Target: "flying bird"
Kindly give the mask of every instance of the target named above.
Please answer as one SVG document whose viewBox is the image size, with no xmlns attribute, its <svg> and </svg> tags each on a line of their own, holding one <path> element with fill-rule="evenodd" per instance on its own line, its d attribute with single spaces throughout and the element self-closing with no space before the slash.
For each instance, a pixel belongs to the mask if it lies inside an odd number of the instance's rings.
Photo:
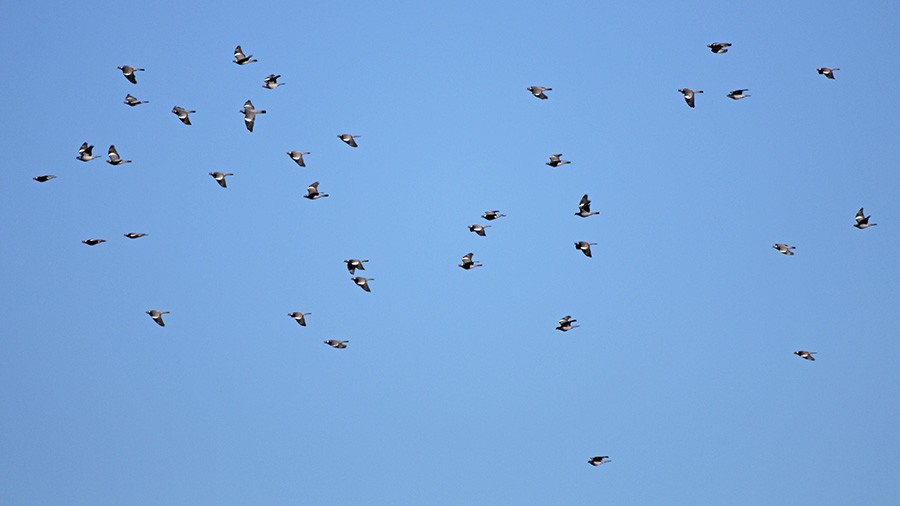
<svg viewBox="0 0 900 506">
<path fill-rule="evenodd" d="M 85 240 L 81 242 L 89 246 L 94 246 L 107 241 L 103 239 L 99 239 L 92 238 Z"/>
<path fill-rule="evenodd" d="M 119 155 L 114 145 L 111 145 L 108 150 L 108 155 L 109 159 L 107 161 L 108 164 L 115 166 L 127 163 L 132 163 L 132 160 L 123 160 Z"/>
<path fill-rule="evenodd" d="M 469 231 L 473 232 L 480 236 L 486 236 L 486 233 L 484 229 L 492 227 L 489 225 L 486 226 L 478 224 L 474 224 L 468 226 Z"/>
<path fill-rule="evenodd" d="M 297 323 L 301 326 L 307 326 L 305 318 L 306 315 L 310 315 L 313 313 L 292 312 L 287 314 L 298 322 Z"/>
<path fill-rule="evenodd" d="M 583 252 L 586 257 L 592 257 L 592 254 L 590 246 L 598 243 L 592 243 L 584 241 L 576 241 L 575 244 L 575 248 Z"/>
<path fill-rule="evenodd" d="M 354 139 L 360 137 L 359 135 L 343 134 L 339 134 L 338 137 L 344 142 L 350 146 L 354 148 L 358 147 L 358 145 Z"/>
<path fill-rule="evenodd" d="M 127 94 L 124 100 L 124 103 L 128 105 L 133 107 L 141 104 L 148 103 L 150 102 L 148 101 L 142 101 L 129 94 Z"/>
<path fill-rule="evenodd" d="M 121 70 L 125 78 L 133 84 L 137 84 L 136 77 L 134 73 L 136 71 L 142 71 L 146 70 L 142 68 L 137 68 L 127 65 L 123 66 L 116 67 Z"/>
<path fill-rule="evenodd" d="M 338 349 L 342 349 L 347 348 L 347 343 L 349 343 L 349 340 L 345 340 L 343 341 L 330 339 L 332 340 L 328 340 L 324 341 L 324 343 L 334 348 Z"/>
<path fill-rule="evenodd" d="M 590 458 L 587 462 L 591 465 L 596 467 L 611 461 L 608 456 L 595 456 Z"/>
<path fill-rule="evenodd" d="M 831 79 L 835 79 L 834 72 L 834 71 L 838 70 L 842 70 L 839 68 L 822 67 L 817 69 L 818 74 L 824 75 L 826 78 Z"/>
<path fill-rule="evenodd" d="M 539 86 L 530 86 L 527 90 L 529 91 L 537 98 L 544 100 L 548 99 L 548 96 L 543 92 L 548 91 L 552 91 L 552 88 L 548 88 Z"/>
<path fill-rule="evenodd" d="M 587 194 L 584 194 L 580 201 L 578 205 L 579 211 L 574 215 L 582 217 L 586 217 L 597 214 L 600 214 L 600 212 L 591 212 L 590 207 L 591 202 L 589 199 Z"/>
<path fill-rule="evenodd" d="M 235 175 L 232 173 L 214 172 L 210 172 L 209 175 L 213 177 L 219 185 L 223 188 L 227 188 L 226 177 L 231 176 Z"/>
<path fill-rule="evenodd" d="M 745 92 L 750 90 L 746 89 L 737 89 L 739 90 L 734 90 L 728 93 L 727 97 L 734 100 L 738 100 L 752 96 L 744 93 Z"/>
<path fill-rule="evenodd" d="M 876 226 L 876 223 L 869 223 L 870 216 L 864 216 L 864 208 L 860 208 L 855 217 L 856 222 L 853 226 L 859 229 L 864 229 L 872 226 Z"/>
<path fill-rule="evenodd" d="M 317 181 L 309 185 L 307 189 L 308 194 L 303 197 L 311 200 L 315 200 L 321 198 L 328 197 L 328 194 L 323 194 L 319 193 L 318 188 L 319 182 Z"/>
<path fill-rule="evenodd" d="M 797 247 L 785 244 L 779 243 L 775 243 L 772 247 L 777 250 L 784 255 L 793 256 L 794 254 L 793 250 Z"/>
<path fill-rule="evenodd" d="M 570 161 L 562 160 L 561 159 L 562 154 L 553 154 L 549 156 L 550 161 L 544 163 L 547 165 L 555 168 L 561 165 L 570 164 Z"/>
<path fill-rule="evenodd" d="M 267 110 L 259 110 L 255 109 L 251 101 L 247 100 L 244 105 L 242 110 L 240 112 L 244 114 L 245 118 L 244 119 L 246 128 L 251 132 L 253 131 L 253 127 L 255 122 L 255 118 L 257 114 L 265 114 Z"/>
<path fill-rule="evenodd" d="M 357 276 L 350 279 L 357 285 L 367 292 L 371 292 L 371 291 L 368 285 L 368 280 L 373 280 L 376 278 L 369 278 Z"/>
<path fill-rule="evenodd" d="M 732 46 L 732 43 L 719 42 L 715 42 L 706 46 L 710 48 L 711 52 L 715 54 L 723 54 L 728 52 L 727 48 Z"/>
<path fill-rule="evenodd" d="M 806 360 L 813 361 L 815 361 L 815 359 L 812 355 L 818 353 L 816 352 L 807 351 L 803 350 L 800 350 L 793 353 Z"/>
<path fill-rule="evenodd" d="M 270 74 L 270 75 L 264 78 L 264 84 L 261 86 L 267 89 L 275 89 L 280 86 L 287 84 L 285 83 L 277 83 L 277 79 L 281 77 L 281 75 Z"/>
<path fill-rule="evenodd" d="M 292 160 L 296 162 L 298 166 L 306 167 L 303 157 L 305 155 L 312 154 L 309 152 L 293 151 L 286 152 Z"/>
<path fill-rule="evenodd" d="M 43 183 L 55 178 L 58 176 L 52 175 L 43 175 L 35 177 L 32 179 L 40 183 Z"/>
<path fill-rule="evenodd" d="M 694 108 L 695 106 L 695 94 L 704 93 L 704 90 L 694 90 L 687 88 L 679 89 L 677 91 L 683 94 L 685 100 L 689 107 Z"/>
<path fill-rule="evenodd" d="M 84 142 L 79 149 L 79 154 L 76 158 L 80 161 L 87 162 L 99 157 L 92 154 L 93 145 L 88 145 L 88 143 Z"/>
<path fill-rule="evenodd" d="M 499 213 L 499 210 L 491 210 L 489 211 L 485 211 L 483 215 L 481 217 L 485 219 L 485 220 L 492 221 L 499 218 L 507 216 Z"/>
<path fill-rule="evenodd" d="M 189 114 L 197 112 L 194 110 L 187 110 L 179 106 L 173 106 L 172 113 L 177 115 L 178 118 L 186 125 L 191 125 L 191 120 L 190 122 Z"/>
<path fill-rule="evenodd" d="M 257 62 L 259 60 L 251 59 L 253 55 L 246 56 L 242 50 L 240 45 L 237 45 L 234 51 L 234 55 L 235 59 L 233 62 L 239 65 L 245 65 L 253 62 Z"/>
<path fill-rule="evenodd" d="M 142 233 L 136 233 L 130 232 L 132 233 L 125 233 L 124 236 L 130 239 L 135 239 L 146 236 L 148 234 Z"/>
<path fill-rule="evenodd" d="M 365 270 L 364 265 L 362 264 L 369 262 L 369 260 L 353 259 L 345 260 L 344 261 L 346 264 L 347 268 L 351 275 L 354 275 L 357 269 L 361 270 Z"/>
<path fill-rule="evenodd" d="M 160 326 L 164 328 L 165 324 L 162 317 L 163 314 L 171 314 L 167 311 L 161 311 L 153 309 L 145 312 Z"/>
<path fill-rule="evenodd" d="M 462 257 L 462 263 L 458 266 L 466 270 L 469 270 L 483 265 L 481 263 L 477 263 L 473 261 L 473 257 L 474 253 L 471 252 Z"/>
<path fill-rule="evenodd" d="M 559 326 L 555 329 L 561 331 L 566 332 L 574 328 L 579 327 L 578 325 L 572 325 L 572 323 L 576 322 L 576 319 L 572 319 L 571 315 L 563 316 L 559 321 Z"/>
</svg>

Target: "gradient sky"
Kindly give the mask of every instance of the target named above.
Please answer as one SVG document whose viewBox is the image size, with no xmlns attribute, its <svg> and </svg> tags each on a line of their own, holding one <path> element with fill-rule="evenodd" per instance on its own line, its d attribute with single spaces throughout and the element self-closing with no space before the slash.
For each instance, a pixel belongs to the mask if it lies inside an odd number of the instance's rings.
<svg viewBox="0 0 900 506">
<path fill-rule="evenodd" d="M 150 4 L 9 2 L 0 21 L 7 122 L 0 143 L 7 163 L 0 173 L 0 314 L 0 504 L 436 504 L 617 504 L 622 505 L 895 504 L 900 491 L 900 374 L 897 369 L 900 285 L 898 96 L 891 91 L 900 75 L 890 56 L 898 41 L 896 2 L 837 3 L 583 2 L 289 2 L 196 4 L 165 1 Z M 366 258 L 371 294 L 352 285 L 342 259 Z M 466 229 L 488 208 L 508 214 L 479 238 Z M 239 111 L 246 99 L 267 111 L 247 133 Z M 260 61 L 243 67 L 230 63 L 236 43 Z M 114 168 L 103 162 L 110 143 L 132 164 Z M 879 226 L 863 231 L 851 227 L 861 206 Z M 115 68 L 121 64 L 146 68 L 134 86 Z M 175 104 L 198 111 L 186 127 L 169 111 Z M 574 217 L 584 192 L 601 216 Z M 301 198 L 313 180 L 331 197 L 314 202 Z M 74 158 L 85 140 L 101 158 L 84 164 Z M 485 267 L 465 272 L 456 266 L 470 250 Z M 553 329 L 568 313 L 582 326 L 564 334 Z M 676 89 L 704 89 L 691 110 Z M 730 53 L 715 56 L 705 46 L 714 41 L 733 42 Z M 543 165 L 552 152 L 574 162 L 557 170 Z M 161 329 L 144 313 L 151 308 L 170 311 Z M 554 88 L 545 102 L 525 91 L 531 84 Z M 260 87 L 270 72 L 288 84 L 273 91 Z M 591 260 L 574 249 L 577 240 L 596 242 Z M 362 135 L 355 150 L 336 139 L 344 132 Z M 286 315 L 290 311 L 312 312 L 304 329 Z M 592 455 L 610 455 L 612 462 L 595 469 L 585 463 Z M 797 246 L 792 258 L 771 249 L 776 241 Z M 752 98 L 732 102 L 725 93 L 747 87 Z M 131 109 L 121 102 L 127 93 L 151 102 Z M 304 169 L 284 153 L 310 150 Z M 224 190 L 207 173 L 234 172 Z M 841 67 L 833 81 L 815 73 L 820 66 Z M 800 348 L 819 352 L 814 363 L 791 354 Z M 350 340 L 344 351 L 323 345 L 325 339 Z M 80 243 L 90 236 L 109 241 L 94 248 Z M 59 176 L 44 185 L 30 179 L 44 173 Z M 149 234 L 129 241 L 124 232 Z"/>
</svg>

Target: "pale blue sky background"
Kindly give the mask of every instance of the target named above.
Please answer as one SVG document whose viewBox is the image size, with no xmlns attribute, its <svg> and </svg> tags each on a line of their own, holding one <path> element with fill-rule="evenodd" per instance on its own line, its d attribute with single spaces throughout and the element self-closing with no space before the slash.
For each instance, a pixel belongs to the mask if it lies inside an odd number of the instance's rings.
<svg viewBox="0 0 900 506">
<path fill-rule="evenodd" d="M 0 175 L 0 308 L 0 504 L 447 504 L 894 504 L 900 492 L 898 338 L 900 186 L 895 57 L 900 9 L 896 3 L 759 2 L 752 4 L 696 3 L 275 2 L 259 4 L 8 3 L 0 20 L 7 123 L 0 141 L 6 161 Z M 131 164 L 121 167 L 74 160 L 84 140 L 101 156 L 112 143 Z M 345 258 L 367 258 L 372 294 L 348 281 Z M 482 239 L 466 230 L 488 208 L 505 212 Z M 238 112 L 247 98 L 267 112 L 248 133 Z M 583 220 L 573 215 L 584 192 L 602 215 Z M 850 225 L 862 205 L 879 226 L 861 232 Z M 230 63 L 236 43 L 260 60 L 243 68 Z M 572 313 L 582 327 L 566 334 L 554 330 L 558 317 Z M 115 67 L 125 64 L 146 68 L 132 86 Z M 170 111 L 175 104 L 198 111 L 187 128 Z M 300 198 L 316 179 L 329 198 L 313 202 Z M 485 267 L 467 272 L 455 266 L 469 250 Z M 536 84 L 554 88 L 548 101 L 535 100 L 524 88 Z M 705 89 L 691 111 L 676 88 Z M 551 170 L 546 156 L 560 151 L 574 164 Z M 212 171 L 235 172 L 224 191 L 206 174 Z M 783 257 L 770 247 L 775 241 L 797 245 L 796 257 Z M 171 311 L 161 329 L 143 312 L 152 308 Z M 597 242 L 592 260 L 573 249 L 576 240 Z M 284 153 L 296 149 L 313 152 L 300 169 Z M 729 54 L 713 56 L 706 43 L 733 41 Z M 269 72 L 288 85 L 270 92 L 260 86 Z M 362 135 L 355 151 L 336 139 L 343 132 Z M 312 312 L 304 329 L 286 315 L 291 310 Z M 610 455 L 614 462 L 596 469 L 585 463 L 593 455 Z M 833 82 L 815 73 L 819 66 L 842 67 Z M 734 103 L 725 93 L 747 87 L 753 97 Z M 132 109 L 121 103 L 127 92 L 150 103 Z M 345 351 L 321 344 L 331 338 L 351 340 Z M 817 350 L 817 362 L 805 362 L 791 352 Z M 80 243 L 91 236 L 109 240 L 93 249 Z M 43 173 L 59 176 L 44 185 L 30 179 Z M 150 234 L 132 242 L 121 235 L 132 231 Z"/>
</svg>

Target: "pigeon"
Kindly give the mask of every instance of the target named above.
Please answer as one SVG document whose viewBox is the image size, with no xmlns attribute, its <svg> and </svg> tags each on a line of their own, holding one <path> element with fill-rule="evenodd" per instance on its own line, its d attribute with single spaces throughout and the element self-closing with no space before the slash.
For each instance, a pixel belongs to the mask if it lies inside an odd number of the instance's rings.
<svg viewBox="0 0 900 506">
<path fill-rule="evenodd" d="M 571 315 L 563 316 L 559 321 L 559 326 L 555 329 L 561 331 L 566 332 L 574 328 L 579 327 L 578 325 L 572 325 L 572 323 L 576 322 L 576 319 L 572 319 Z"/>
<path fill-rule="evenodd" d="M 271 74 L 264 79 L 264 83 L 261 87 L 268 89 L 275 89 L 280 86 L 287 84 L 285 83 L 277 83 L 277 79 L 282 76 L 279 75 Z"/>
<path fill-rule="evenodd" d="M 292 160 L 296 162 L 298 166 L 307 167 L 303 159 L 303 155 L 311 154 L 310 152 L 294 151 L 290 151 L 286 153 L 288 154 Z"/>
<path fill-rule="evenodd" d="M 234 51 L 234 55 L 235 59 L 233 62 L 239 65 L 245 65 L 252 62 L 256 62 L 259 60 L 251 59 L 253 55 L 246 56 L 243 52 L 240 45 L 237 45 Z"/>
<path fill-rule="evenodd" d="M 86 162 L 99 157 L 92 155 L 92 150 L 94 146 L 84 142 L 79 149 L 79 154 L 76 158 L 81 161 Z"/>
<path fill-rule="evenodd" d="M 592 257 L 592 254 L 590 246 L 598 243 L 591 243 L 584 241 L 575 242 L 575 248 L 582 251 L 586 257 Z"/>
<path fill-rule="evenodd" d="M 40 183 L 43 183 L 55 178 L 58 176 L 52 175 L 43 175 L 35 177 L 32 179 Z"/>
<path fill-rule="evenodd" d="M 727 97 L 734 100 L 738 100 L 752 96 L 744 93 L 745 92 L 750 90 L 746 89 L 737 89 L 739 90 L 734 90 L 728 93 Z"/>
<path fill-rule="evenodd" d="M 214 172 L 210 172 L 209 175 L 213 177 L 219 185 L 223 188 L 227 188 L 226 177 L 229 176 L 233 176 L 233 173 Z"/>
<path fill-rule="evenodd" d="M 536 98 L 543 100 L 549 99 L 544 92 L 547 91 L 552 91 L 552 88 L 548 88 L 539 86 L 531 86 L 526 90 L 530 91 Z"/>
<path fill-rule="evenodd" d="M 257 114 L 265 114 L 267 110 L 256 110 L 250 100 L 247 100 L 244 105 L 242 110 L 240 112 L 244 114 L 245 118 L 244 119 L 246 128 L 251 132 L 253 132 L 253 127 L 255 122 L 255 118 Z"/>
<path fill-rule="evenodd" d="M 547 165 L 555 168 L 561 165 L 570 164 L 570 161 L 561 160 L 562 154 L 554 154 L 549 156 L 550 161 L 544 163 Z"/>
<path fill-rule="evenodd" d="M 125 78 L 133 84 L 138 84 L 134 73 L 136 71 L 142 71 L 146 70 L 142 68 L 137 68 L 127 65 L 123 66 L 116 67 L 121 70 Z"/>
<path fill-rule="evenodd" d="M 145 312 L 160 326 L 164 328 L 165 324 L 162 317 L 163 314 L 169 314 L 169 311 L 161 311 L 153 309 Z"/>
<path fill-rule="evenodd" d="M 688 88 L 678 89 L 677 91 L 683 94 L 685 100 L 689 107 L 694 108 L 695 106 L 695 94 L 704 93 L 702 90 L 693 90 Z"/>
<path fill-rule="evenodd" d="M 307 189 L 308 194 L 303 197 L 310 200 L 314 200 L 325 197 L 330 196 L 327 194 L 323 194 L 319 193 L 318 188 L 319 182 L 317 181 L 310 184 Z"/>
<path fill-rule="evenodd" d="M 187 110 L 179 106 L 173 106 L 172 113 L 177 115 L 179 119 L 186 125 L 191 125 L 189 114 L 197 112 L 194 110 Z"/>
<path fill-rule="evenodd" d="M 125 233 L 124 236 L 130 239 L 135 239 L 146 236 L 148 234 L 142 233 L 135 233 L 131 232 L 129 233 Z"/>
<path fill-rule="evenodd" d="M 328 340 L 324 341 L 324 343 L 334 348 L 339 349 L 343 349 L 347 348 L 347 343 L 349 343 L 348 339 L 343 341 L 339 340 L 335 340 L 331 339 L 332 340 Z"/>
<path fill-rule="evenodd" d="M 107 241 L 103 239 L 99 239 L 92 238 L 85 240 L 81 242 L 89 246 L 94 246 Z"/>
<path fill-rule="evenodd" d="M 124 103 L 128 105 L 133 107 L 142 104 L 149 103 L 149 101 L 142 101 L 129 94 L 127 94 L 124 100 Z"/>
<path fill-rule="evenodd" d="M 133 162 L 130 160 L 123 160 L 119 155 L 114 145 L 111 145 L 108 150 L 108 158 L 107 163 L 114 166 Z"/>
<path fill-rule="evenodd" d="M 358 147 L 358 145 L 354 139 L 360 137 L 359 135 L 343 134 L 339 134 L 338 137 L 344 142 L 350 146 L 354 148 Z"/>
<path fill-rule="evenodd" d="M 362 264 L 369 262 L 369 260 L 353 259 L 343 261 L 347 264 L 347 268 L 351 275 L 355 275 L 355 270 L 359 269 L 360 270 L 365 270 L 364 265 Z"/>
<path fill-rule="evenodd" d="M 478 224 L 474 224 L 468 226 L 469 231 L 473 232 L 480 236 L 486 236 L 486 233 L 484 229 L 492 227 L 489 225 L 486 226 Z"/>
<path fill-rule="evenodd" d="M 864 216 L 864 208 L 860 208 L 855 217 L 856 222 L 853 226 L 859 229 L 864 229 L 872 226 L 876 226 L 876 223 L 869 223 L 870 216 Z"/>
<path fill-rule="evenodd" d="M 815 361 L 815 359 L 812 355 L 818 353 L 816 352 L 807 351 L 803 350 L 799 350 L 799 351 L 794 352 L 794 354 L 806 360 L 813 361 Z"/>
<path fill-rule="evenodd" d="M 837 70 L 842 70 L 839 68 L 835 68 L 823 67 L 817 69 L 817 72 L 822 75 L 829 79 L 835 79 L 833 71 Z"/>
<path fill-rule="evenodd" d="M 288 313 L 288 317 L 289 316 L 296 320 L 299 325 L 304 327 L 307 325 L 305 319 L 305 315 L 310 315 L 313 313 L 293 312 L 292 313 Z"/>
<path fill-rule="evenodd" d="M 371 291 L 368 285 L 368 280 L 374 280 L 375 278 L 358 277 L 354 277 L 350 279 L 357 285 L 367 292 L 371 292 Z"/>
<path fill-rule="evenodd" d="M 591 202 L 586 193 L 581 199 L 580 203 L 578 204 L 579 210 L 575 215 L 582 217 L 586 217 L 597 214 L 600 214 L 600 212 L 591 212 L 590 207 Z"/>
<path fill-rule="evenodd" d="M 471 252 L 462 257 L 462 263 L 458 266 L 466 270 L 469 270 L 483 265 L 481 263 L 477 263 L 472 260 L 474 253 Z"/>
<path fill-rule="evenodd" d="M 596 467 L 611 461 L 608 456 L 595 456 L 590 458 L 587 462 L 591 465 Z"/>
<path fill-rule="evenodd" d="M 483 218 L 489 221 L 490 221 L 503 217 L 507 216 L 499 213 L 499 210 L 491 210 L 489 211 L 485 211 L 481 218 Z"/>
<path fill-rule="evenodd" d="M 793 256 L 794 252 L 790 250 L 796 249 L 796 247 L 785 244 L 779 243 L 775 243 L 772 247 L 777 250 L 784 255 Z"/>
<path fill-rule="evenodd" d="M 727 48 L 732 46 L 732 43 L 719 42 L 715 42 L 706 46 L 710 48 L 712 53 L 717 54 L 723 54 L 728 52 Z"/>
</svg>

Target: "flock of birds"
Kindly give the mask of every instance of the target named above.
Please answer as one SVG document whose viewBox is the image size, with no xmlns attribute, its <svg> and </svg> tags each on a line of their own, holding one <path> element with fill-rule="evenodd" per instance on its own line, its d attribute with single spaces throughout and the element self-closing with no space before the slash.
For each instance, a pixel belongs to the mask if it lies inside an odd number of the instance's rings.
<svg viewBox="0 0 900 506">
<path fill-rule="evenodd" d="M 369 259 L 348 259 L 344 261 L 351 276 L 351 281 L 366 292 L 372 292 L 368 282 L 376 279 L 356 275 L 357 270 L 364 271 Z M 266 110 L 256 109 L 248 99 L 241 110 L 247 130 L 252 133 L 257 115 L 266 114 Z M 586 218 L 601 213 L 591 210 L 591 201 L 586 193 L 578 204 L 577 217 Z M 76 159 L 83 162 L 89 162 L 97 158 L 93 153 L 94 146 L 85 141 L 80 147 Z M 109 145 L 106 163 L 116 166 L 133 162 L 120 157 L 115 145 Z M 239 44 L 235 49 L 233 63 L 241 66 L 256 62 L 252 55 L 246 55 Z M 682 94 L 688 106 L 694 109 L 697 96 L 705 91 L 686 88 L 676 90 Z M 130 83 L 137 84 L 136 72 L 142 72 L 146 69 L 126 65 L 117 67 Z M 175 105 L 171 111 L 185 125 L 191 125 L 190 115 L 197 112 Z M 861 207 L 855 217 L 854 228 L 865 229 L 874 225 Z M 567 332 L 579 326 L 570 314 L 559 319 L 556 330 Z M 474 260 L 474 253 L 470 252 L 463 256 L 459 267 L 467 271 L 484 265 Z M 319 191 L 319 182 L 315 181 L 307 187 L 306 199 L 316 200 L 330 196 Z M 262 88 L 274 90 L 287 83 L 277 82 L 281 75 L 271 74 L 264 78 Z M 549 99 L 547 94 L 552 88 L 534 85 L 526 89 L 541 101 Z M 714 42 L 706 46 L 715 54 L 726 54 L 733 44 L 725 42 Z M 587 257 L 592 258 L 591 246 L 598 244 L 588 241 L 576 241 L 573 246 Z M 166 325 L 162 317 L 170 312 L 152 309 L 145 311 L 156 324 L 162 327 Z M 549 155 L 548 167 L 557 168 L 573 162 L 562 159 L 563 153 Z M 227 188 L 226 178 L 235 174 L 226 172 L 209 172 L 211 176 L 221 188 Z M 359 135 L 343 133 L 336 136 L 352 148 L 357 148 Z M 303 156 L 311 153 L 302 151 L 288 151 L 288 155 L 299 167 L 306 167 Z M 784 255 L 793 256 L 796 246 L 776 242 L 772 247 Z M 313 313 L 296 311 L 287 314 L 301 326 L 307 327 L 306 317 Z M 487 210 L 480 216 L 489 223 L 506 216 L 498 210 Z M 477 223 L 468 226 L 468 230 L 483 238 L 490 226 Z M 748 89 L 737 89 L 729 92 L 726 96 L 734 100 L 749 98 Z M 328 339 L 323 343 L 337 349 L 347 349 L 348 340 Z M 608 456 L 593 456 L 587 462 L 592 466 L 598 466 L 611 461 Z M 148 103 L 129 94 L 124 99 L 125 104 L 132 107 Z M 841 68 L 821 67 L 816 71 L 829 79 L 835 79 L 834 71 Z M 804 360 L 814 361 L 814 351 L 799 350 L 793 353 Z M 85 245 L 94 246 L 104 243 L 106 239 L 90 238 L 82 241 Z M 54 175 L 41 175 L 32 179 L 43 184 L 57 177 Z M 129 232 L 122 235 L 132 240 L 144 237 L 145 233 Z"/>
</svg>

